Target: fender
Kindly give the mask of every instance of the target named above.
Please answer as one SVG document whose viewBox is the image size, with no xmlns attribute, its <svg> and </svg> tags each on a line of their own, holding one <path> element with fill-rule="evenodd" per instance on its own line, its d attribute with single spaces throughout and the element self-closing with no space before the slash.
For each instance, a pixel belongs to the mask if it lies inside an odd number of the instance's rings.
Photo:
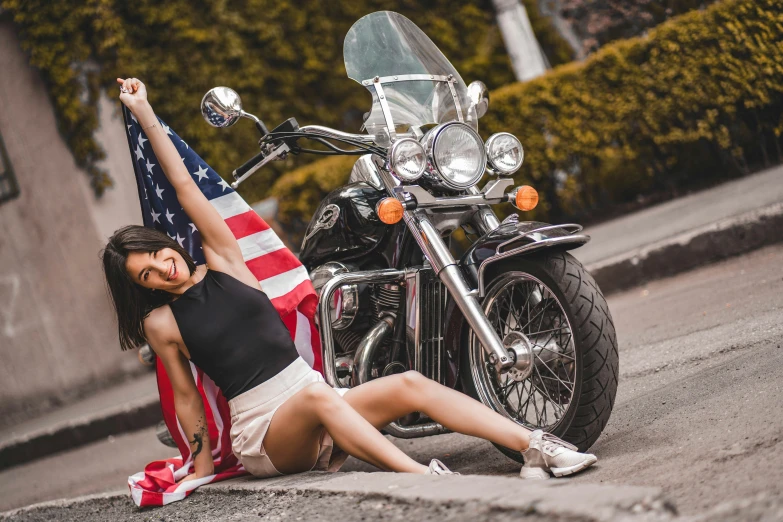
<svg viewBox="0 0 783 522">
<path fill-rule="evenodd" d="M 478 239 L 467 251 L 460 260 L 460 264 L 466 276 L 477 288 L 479 297 L 485 297 L 485 280 L 487 268 L 499 260 L 526 255 L 546 249 L 570 250 L 586 244 L 590 239 L 589 235 L 581 234 L 583 227 L 577 224 L 567 224 L 555 225 L 539 222 L 517 222 L 511 219 Z"/>
</svg>

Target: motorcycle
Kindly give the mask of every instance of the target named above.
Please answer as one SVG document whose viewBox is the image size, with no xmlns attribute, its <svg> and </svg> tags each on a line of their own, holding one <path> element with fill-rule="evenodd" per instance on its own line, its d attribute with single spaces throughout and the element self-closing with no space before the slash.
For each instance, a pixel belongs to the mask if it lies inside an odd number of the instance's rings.
<svg viewBox="0 0 783 522">
<path fill-rule="evenodd" d="M 585 451 L 595 442 L 608 421 L 616 395 L 619 362 L 617 341 L 608 305 L 592 277 L 568 251 L 589 242 L 580 225 L 519 221 L 515 213 L 501 222 L 490 206 L 508 202 L 523 212 L 534 209 L 539 196 L 531 186 L 515 187 L 511 175 L 521 167 L 525 155 L 520 141 L 508 132 L 495 133 L 485 143 L 478 135 L 478 121 L 489 108 L 489 93 L 480 80 L 466 86 L 458 72 L 427 36 L 410 19 L 393 12 L 375 12 L 356 21 L 343 42 L 347 75 L 372 93 L 372 109 L 364 116 L 363 134 L 353 134 L 317 125 L 299 126 L 293 117 L 270 131 L 261 119 L 243 110 L 239 94 L 226 87 L 214 87 L 202 98 L 201 111 L 209 125 L 228 128 L 243 117 L 252 120 L 261 134 L 260 153 L 233 172 L 234 188 L 271 161 L 302 153 L 357 155 L 348 183 L 325 196 L 306 230 L 299 254 L 319 295 L 317 322 L 321 337 L 324 379 L 334 387 L 351 387 L 391 374 L 414 370 L 439 383 L 460 390 L 528 429 L 545 429 Z M 445 427 L 416 413 L 388 425 L 383 431 L 396 437 L 412 438 L 445 433 Z M 453 233 L 461 228 L 472 243 L 458 259 L 453 255 Z M 306 149 L 299 144 L 306 139 L 322 144 L 321 149 Z M 521 462 L 520 453 L 499 447 L 508 456 Z M 491 179 L 480 189 L 476 187 L 487 171 Z"/>
</svg>

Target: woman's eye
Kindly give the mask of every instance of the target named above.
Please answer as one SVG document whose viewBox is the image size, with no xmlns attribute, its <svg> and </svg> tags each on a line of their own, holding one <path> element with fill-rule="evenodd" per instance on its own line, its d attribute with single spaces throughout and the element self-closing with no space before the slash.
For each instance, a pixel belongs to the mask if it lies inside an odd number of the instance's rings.
<svg viewBox="0 0 783 522">
<path fill-rule="evenodd" d="M 147 271 L 144 276 L 144 280 L 146 281 L 147 280 L 149 275 L 149 271 Z"/>
</svg>

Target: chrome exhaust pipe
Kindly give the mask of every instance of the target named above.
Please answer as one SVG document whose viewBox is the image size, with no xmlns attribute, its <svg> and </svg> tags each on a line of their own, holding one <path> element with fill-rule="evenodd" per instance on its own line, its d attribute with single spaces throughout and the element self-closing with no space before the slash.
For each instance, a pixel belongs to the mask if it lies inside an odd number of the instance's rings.
<svg viewBox="0 0 783 522">
<path fill-rule="evenodd" d="M 450 433 L 450 430 L 435 422 L 417 425 L 407 426 L 403 426 L 395 422 L 393 422 L 383 428 L 384 432 L 397 438 L 406 439 L 418 438 L 428 436 Z"/>
<path fill-rule="evenodd" d="M 389 334 L 393 332 L 394 318 L 390 315 L 385 315 L 369 330 L 361 340 L 357 348 L 354 356 L 353 377 L 352 386 L 357 386 L 370 380 L 372 368 L 372 362 L 377 349 Z"/>
</svg>

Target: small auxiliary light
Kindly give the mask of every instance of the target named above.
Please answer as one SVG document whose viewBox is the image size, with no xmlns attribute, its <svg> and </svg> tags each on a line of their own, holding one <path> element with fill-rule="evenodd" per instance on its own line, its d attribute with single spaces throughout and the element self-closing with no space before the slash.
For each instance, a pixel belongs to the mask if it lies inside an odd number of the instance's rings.
<svg viewBox="0 0 783 522">
<path fill-rule="evenodd" d="M 509 194 L 509 200 L 517 209 L 524 211 L 529 211 L 535 208 L 539 201 L 539 196 L 537 191 L 533 187 L 525 185 L 517 188 Z"/>
<path fill-rule="evenodd" d="M 488 169 L 492 174 L 511 175 L 521 167 L 524 160 L 524 150 L 519 140 L 511 134 L 506 132 L 500 132 L 492 135 L 486 142 L 485 146 L 488 159 Z"/>
<path fill-rule="evenodd" d="M 404 138 L 397 141 L 392 145 L 389 157 L 390 166 L 395 175 L 403 182 L 411 182 L 415 181 L 422 176 L 427 165 L 427 159 L 424 147 L 417 140 L 410 138 Z"/>
<path fill-rule="evenodd" d="M 387 197 L 379 201 L 376 207 L 376 212 L 380 220 L 384 223 L 390 225 L 398 223 L 402 219 L 404 210 L 401 202 L 395 198 L 391 197 Z"/>
</svg>

